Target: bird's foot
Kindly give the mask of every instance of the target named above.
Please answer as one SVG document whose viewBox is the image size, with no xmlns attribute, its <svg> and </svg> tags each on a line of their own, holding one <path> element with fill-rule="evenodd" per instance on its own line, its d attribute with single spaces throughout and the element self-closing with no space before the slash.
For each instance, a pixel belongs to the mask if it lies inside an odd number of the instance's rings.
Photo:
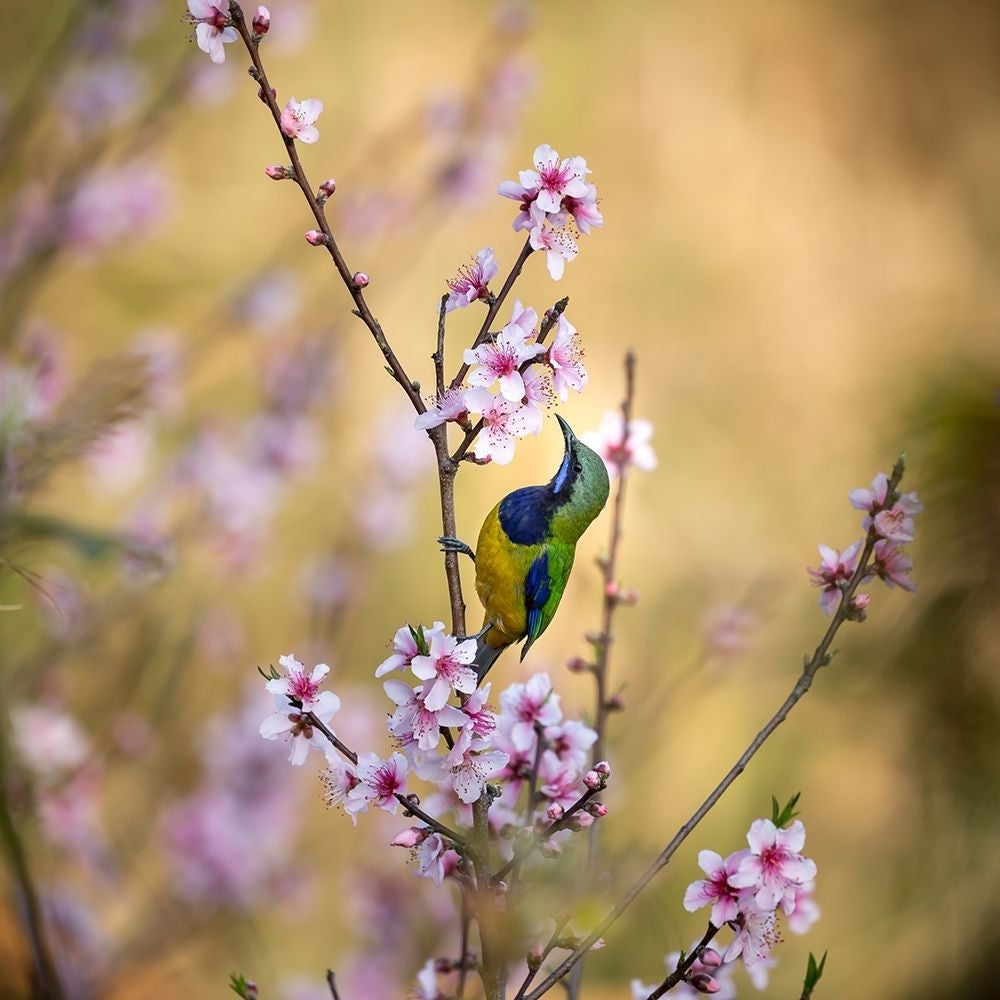
<svg viewBox="0 0 1000 1000">
<path fill-rule="evenodd" d="M 475 554 L 472 548 L 466 543 L 456 538 L 449 536 L 442 536 L 437 539 L 441 547 L 441 551 L 446 552 L 453 552 L 467 555 L 475 563 Z"/>
</svg>

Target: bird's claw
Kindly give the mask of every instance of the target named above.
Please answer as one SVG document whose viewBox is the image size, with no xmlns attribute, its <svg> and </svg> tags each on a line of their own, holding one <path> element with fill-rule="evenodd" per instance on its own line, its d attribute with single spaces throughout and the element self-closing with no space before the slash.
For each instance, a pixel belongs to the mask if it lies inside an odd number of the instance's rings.
<svg viewBox="0 0 1000 1000">
<path fill-rule="evenodd" d="M 437 539 L 441 547 L 441 551 L 458 553 L 468 555 L 475 563 L 475 554 L 472 548 L 466 543 L 458 539 L 451 536 L 441 536 Z"/>
</svg>

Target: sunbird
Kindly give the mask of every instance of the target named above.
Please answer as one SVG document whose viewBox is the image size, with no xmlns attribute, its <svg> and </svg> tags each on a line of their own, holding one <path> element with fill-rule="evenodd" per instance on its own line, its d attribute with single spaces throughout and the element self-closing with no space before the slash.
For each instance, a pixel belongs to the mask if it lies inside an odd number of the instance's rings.
<svg viewBox="0 0 1000 1000">
<path fill-rule="evenodd" d="M 565 590 L 574 559 L 577 542 L 608 501 L 610 485 L 606 466 L 599 455 L 575 436 L 567 421 L 557 415 L 566 446 L 560 468 L 548 484 L 521 488 L 506 495 L 487 516 L 480 531 L 475 552 L 457 539 L 444 537 L 439 540 L 445 550 L 464 552 L 473 558 L 476 566 L 476 589 L 485 611 L 483 627 L 477 635 L 478 645 L 475 664 L 481 680 L 505 648 L 525 638 L 521 660 L 551 622 Z"/>
</svg>

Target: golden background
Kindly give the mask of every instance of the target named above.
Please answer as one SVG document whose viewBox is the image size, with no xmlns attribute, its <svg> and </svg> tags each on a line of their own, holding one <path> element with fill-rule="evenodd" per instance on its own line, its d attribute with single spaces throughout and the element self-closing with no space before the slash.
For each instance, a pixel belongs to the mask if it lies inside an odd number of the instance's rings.
<svg viewBox="0 0 1000 1000">
<path fill-rule="evenodd" d="M 590 962 L 585 997 L 627 997 L 629 978 L 659 981 L 664 953 L 688 947 L 705 925 L 680 907 L 700 849 L 737 850 L 751 821 L 799 790 L 823 917 L 803 939 L 786 932 L 772 975 L 772 995 L 797 995 L 808 951 L 830 954 L 818 997 L 965 996 L 988 980 L 997 923 L 997 589 L 1000 198 L 1000 12 L 990 3 L 961 2 L 549 3 L 532 5 L 276 2 L 262 53 L 279 99 L 321 97 L 320 142 L 299 149 L 311 180 L 338 179 L 329 214 L 350 266 L 371 274 L 367 298 L 408 373 L 430 387 L 437 304 L 446 280 L 482 246 L 494 246 L 504 274 L 523 243 L 509 228 L 516 207 L 490 191 L 528 166 L 537 143 L 587 158 L 606 218 L 556 285 L 532 257 L 514 294 L 540 311 L 565 294 L 586 348 L 590 385 L 559 410 L 581 432 L 621 402 L 623 351 L 638 354 L 637 414 L 652 421 L 659 467 L 631 478 L 619 575 L 641 598 L 618 614 L 611 675 L 627 709 L 610 720 L 613 774 L 603 835 L 614 887 L 627 887 L 695 808 L 780 702 L 826 626 L 805 573 L 820 541 L 842 549 L 860 534 L 845 495 L 907 453 L 906 487 L 926 501 L 913 550 L 916 595 L 873 585 L 869 622 L 845 627 L 814 689 Z M 259 406 L 261 378 L 285 349 L 310 337 L 329 348 L 335 371 L 309 415 L 318 436 L 317 458 L 291 473 L 262 542 L 239 572 L 225 572 L 196 509 L 172 510 L 171 570 L 156 581 L 129 584 L 109 559 L 90 562 L 56 544 L 18 550 L 18 562 L 45 577 L 56 567 L 93 595 L 83 637 L 55 642 L 42 626 L 44 600 L 12 572 L 0 573 L 0 604 L 24 606 L 0 616 L 0 677 L 5 707 L 55 696 L 105 748 L 113 714 L 129 708 L 151 726 L 146 752 L 108 765 L 101 820 L 119 865 L 116 885 L 95 891 L 67 854 L 29 837 L 34 866 L 78 887 L 112 942 L 149 927 L 133 954 L 111 960 L 97 996 L 220 995 L 233 969 L 259 980 L 267 998 L 345 966 L 368 934 L 399 942 L 404 984 L 427 955 L 405 951 L 445 903 L 406 872 L 406 855 L 379 847 L 402 823 L 363 815 L 357 828 L 323 807 L 308 764 L 299 834 L 290 845 L 298 884 L 281 898 L 234 907 L 178 906 L 156 833 L 159 810 L 197 785 L 205 719 L 235 709 L 262 666 L 286 652 L 330 664 L 345 726 L 385 751 L 380 719 L 387 706 L 371 675 L 401 623 L 447 618 L 432 451 L 417 434 L 407 439 L 404 401 L 324 254 L 301 240 L 312 221 L 296 188 L 263 176 L 284 152 L 236 43 L 218 68 L 185 39 L 181 5 L 138 5 L 145 32 L 120 42 L 146 79 L 140 112 L 90 153 L 60 126 L 62 28 L 77 8 L 60 2 L 4 11 L 0 83 L 9 110 L 25 92 L 44 94 L 0 150 L 6 220 L 28 185 L 141 154 L 170 175 L 158 222 L 97 255 L 56 254 L 28 290 L 8 291 L 0 310 L 58 331 L 72 377 L 132 345 L 139 331 L 165 329 L 179 347 L 180 406 L 155 418 L 154 441 L 133 484 L 114 492 L 80 462 L 61 467 L 34 501 L 39 511 L 113 530 L 201 429 L 234 430 Z M 568 707 L 589 712 L 590 684 L 561 668 L 599 623 L 600 581 L 592 559 L 607 547 L 608 514 L 585 536 L 562 610 L 525 665 L 501 660 L 494 684 L 548 668 Z M 485 511 L 509 489 L 549 477 L 561 447 L 552 419 L 508 467 L 463 468 L 458 481 L 459 533 L 472 540 Z M 482 154 L 491 173 L 465 202 L 440 179 L 452 158 L 469 151 L 495 99 L 484 86 L 498 65 L 528 90 Z M 261 332 L 232 303 L 277 270 L 299 289 L 299 307 Z M 311 604 L 300 581 L 314 559 L 332 552 L 350 568 L 347 599 L 328 620 Z M 704 656 L 703 617 L 723 605 L 742 606 L 757 622 L 739 656 Z M 373 490 L 388 491 L 415 520 L 379 548 L 351 525 Z M 0 952 L 12 997 L 24 951 L 9 892 L 0 923 Z M 449 372 L 479 323 L 464 311 L 448 319 Z M 379 909 L 373 884 L 394 876 L 413 900 Z M 376 223 L 351 224 L 362 198 L 377 197 Z M 457 129 L 432 123 L 455 105 L 472 110 Z M 383 925 L 412 907 L 422 930 Z"/>
</svg>

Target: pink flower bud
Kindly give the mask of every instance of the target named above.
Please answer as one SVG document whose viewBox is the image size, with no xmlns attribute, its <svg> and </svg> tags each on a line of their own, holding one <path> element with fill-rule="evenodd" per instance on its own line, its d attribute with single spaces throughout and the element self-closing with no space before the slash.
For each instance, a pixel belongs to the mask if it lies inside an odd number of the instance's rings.
<svg viewBox="0 0 1000 1000">
<path fill-rule="evenodd" d="M 369 274 L 358 270 L 353 276 L 352 281 L 355 288 L 360 289 L 367 287 L 370 281 Z"/>
<path fill-rule="evenodd" d="M 336 182 L 334 178 L 329 178 L 320 185 L 319 192 L 327 198 L 331 197 L 336 191 Z"/>
<path fill-rule="evenodd" d="M 717 968 L 721 966 L 723 961 L 721 955 L 714 948 L 706 947 L 701 952 L 699 956 L 699 960 L 702 965 L 708 968 Z"/>
<path fill-rule="evenodd" d="M 270 12 L 266 6 L 261 5 L 257 9 L 252 21 L 252 29 L 254 34 L 258 36 L 263 36 L 268 32 L 270 25 Z"/>
<path fill-rule="evenodd" d="M 588 813 L 596 819 L 605 817 L 608 812 L 608 807 L 603 803 L 598 801 L 594 801 L 589 803 L 584 807 Z"/>
<path fill-rule="evenodd" d="M 619 693 L 617 693 L 609 698 L 606 703 L 606 708 L 608 712 L 619 711 L 623 711 L 625 708 L 625 702 L 623 696 Z"/>
<path fill-rule="evenodd" d="M 586 773 L 583 779 L 583 782 L 588 789 L 595 790 L 602 787 L 602 778 L 594 769 Z"/>
<path fill-rule="evenodd" d="M 570 829 L 577 830 L 581 830 L 586 829 L 593 825 L 594 817 L 587 811 L 581 810 L 573 815 L 568 822 Z"/>
<path fill-rule="evenodd" d="M 305 238 L 307 242 L 314 246 L 323 246 L 326 242 L 326 238 L 325 234 L 318 230 L 310 230 L 305 233 Z"/>
<path fill-rule="evenodd" d="M 707 994 L 714 994 L 720 992 L 722 986 L 711 976 L 703 973 L 699 973 L 691 977 L 689 981 L 692 986 L 699 992 Z"/>
<path fill-rule="evenodd" d="M 249 1000 L 256 1000 L 259 996 L 259 988 L 256 982 L 247 980 L 244 983 L 244 996 Z"/>
<path fill-rule="evenodd" d="M 289 169 L 284 166 L 278 165 L 270 165 L 265 170 L 265 174 L 273 180 L 281 180 L 290 178 L 294 175 Z"/>
<path fill-rule="evenodd" d="M 594 766 L 594 771 L 606 778 L 611 776 L 611 768 L 609 762 L 605 760 L 597 762 Z"/>
<path fill-rule="evenodd" d="M 560 820 L 564 814 L 564 809 L 559 803 L 554 802 L 549 804 L 546 811 L 546 815 L 549 820 L 554 822 Z"/>
<path fill-rule="evenodd" d="M 591 664 L 582 657 L 577 656 L 570 659 L 566 664 L 568 671 L 575 673 L 582 673 L 587 671 L 591 668 Z"/>
<path fill-rule="evenodd" d="M 398 846 L 406 848 L 412 848 L 419 845 L 426 839 L 429 834 L 428 828 L 412 827 L 403 830 L 394 837 L 390 842 L 390 846 Z"/>
</svg>

